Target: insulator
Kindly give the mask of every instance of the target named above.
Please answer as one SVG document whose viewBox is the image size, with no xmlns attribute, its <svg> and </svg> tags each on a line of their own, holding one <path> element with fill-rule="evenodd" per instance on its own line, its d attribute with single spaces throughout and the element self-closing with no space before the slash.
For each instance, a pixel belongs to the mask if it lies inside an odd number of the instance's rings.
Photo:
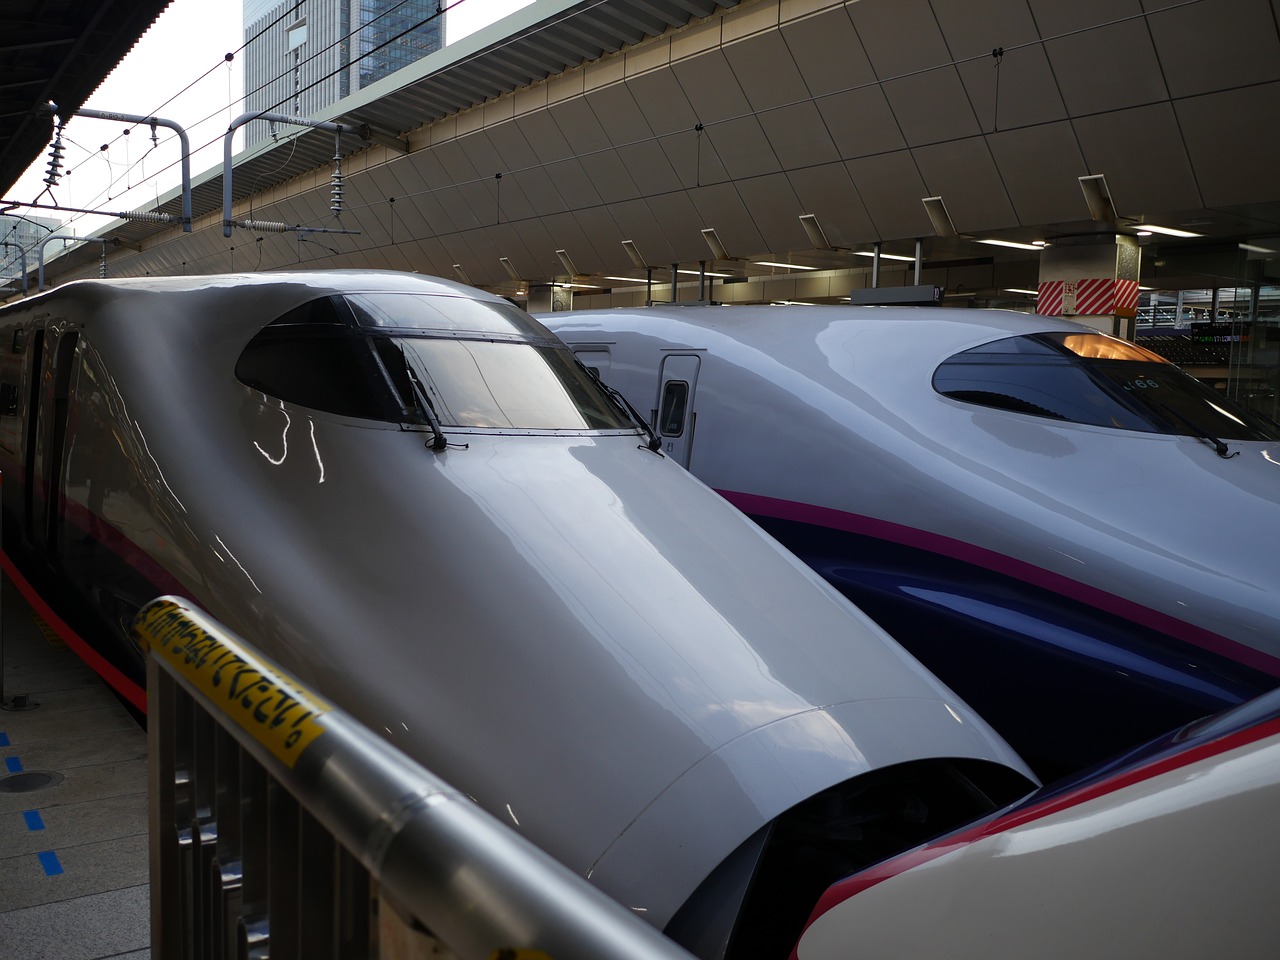
<svg viewBox="0 0 1280 960">
<path fill-rule="evenodd" d="M 64 154 L 64 148 L 61 139 L 62 124 L 59 123 L 56 134 L 49 153 L 49 158 L 48 172 L 44 180 L 47 186 L 51 188 L 56 185 L 61 175 L 60 171 Z"/>
</svg>

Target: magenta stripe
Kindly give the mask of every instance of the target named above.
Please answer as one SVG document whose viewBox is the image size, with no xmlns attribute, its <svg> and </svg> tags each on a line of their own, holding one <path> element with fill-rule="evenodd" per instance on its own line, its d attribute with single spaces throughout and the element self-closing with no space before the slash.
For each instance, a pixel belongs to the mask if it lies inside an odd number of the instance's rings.
<svg viewBox="0 0 1280 960">
<path fill-rule="evenodd" d="M 741 492 L 718 490 L 723 497 L 747 514 L 797 522 L 871 537 L 937 554 L 998 573 L 1053 592 L 1207 650 L 1274 676 L 1280 676 L 1280 659 L 1205 629 L 1062 575 L 969 543 L 900 524 L 828 508 Z"/>
</svg>

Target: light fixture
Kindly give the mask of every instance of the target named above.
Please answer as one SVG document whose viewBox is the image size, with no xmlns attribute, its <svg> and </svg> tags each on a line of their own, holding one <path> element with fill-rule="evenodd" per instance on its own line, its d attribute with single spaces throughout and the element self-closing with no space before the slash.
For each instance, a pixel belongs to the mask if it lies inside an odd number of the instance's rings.
<svg viewBox="0 0 1280 960">
<path fill-rule="evenodd" d="M 939 237 L 953 238 L 959 236 L 941 195 L 922 199 L 922 203 L 931 222 L 935 235 Z"/>
<path fill-rule="evenodd" d="M 686 269 L 677 269 L 676 273 L 697 276 L 703 276 L 715 278 L 724 278 L 733 277 L 732 273 Z"/>
<path fill-rule="evenodd" d="M 460 264 L 454 263 L 452 267 L 455 274 L 460 281 L 468 285 L 474 285 L 464 269 Z"/>
<path fill-rule="evenodd" d="M 1116 221 L 1116 213 L 1104 174 L 1081 176 L 1078 181 L 1087 203 L 1091 219 L 1098 222 L 1114 225 Z"/>
<path fill-rule="evenodd" d="M 623 240 L 621 243 L 633 264 L 640 269 L 647 269 L 648 265 L 640 253 L 635 243 L 630 240 Z"/>
<path fill-rule="evenodd" d="M 1204 236 L 1203 234 L 1191 231 L 1147 223 L 1140 224 L 1141 231 L 1142 230 L 1178 238 L 1195 238 Z"/>
<path fill-rule="evenodd" d="M 1244 243 L 1238 243 L 1238 248 L 1247 252 L 1265 255 L 1275 255 L 1280 252 L 1274 249 L 1254 244 Z"/>
<path fill-rule="evenodd" d="M 1010 293 L 1021 294 L 1038 297 L 1040 291 L 1036 290 L 1017 288 L 1004 288 L 1004 291 Z"/>
<path fill-rule="evenodd" d="M 702 228 L 701 233 L 716 260 L 729 260 L 733 259 L 727 251 L 727 249 L 719 238 L 714 228 Z"/>
<path fill-rule="evenodd" d="M 1043 249 L 1042 245 L 1004 240 L 991 238 L 985 239 L 976 239 L 979 243 L 1017 249 L 1039 252 Z"/>
<path fill-rule="evenodd" d="M 579 273 L 571 259 L 564 249 L 559 249 L 555 251 L 557 257 L 567 273 L 571 276 L 577 276 Z"/>
<path fill-rule="evenodd" d="M 813 248 L 823 250 L 835 250 L 834 246 L 830 243 L 825 234 L 815 215 L 811 214 L 799 215 L 799 219 Z"/>
<path fill-rule="evenodd" d="M 519 274 L 509 259 L 505 257 L 500 257 L 499 261 L 505 270 L 512 279 L 518 280 L 522 279 Z"/>
<path fill-rule="evenodd" d="M 1154 234 L 1150 230 L 1136 230 L 1136 236 L 1141 237 L 1148 237 Z"/>
<path fill-rule="evenodd" d="M 792 270 L 798 270 L 809 271 L 818 270 L 818 267 L 796 264 L 785 263 L 769 261 L 752 261 L 756 265 Z"/>
<path fill-rule="evenodd" d="M 892 254 L 880 253 L 879 256 L 881 260 L 890 260 L 910 262 L 915 262 L 915 256 L 896 255 Z M 873 251 L 851 251 L 856 255 L 870 258 L 874 258 L 877 254 Z"/>
<path fill-rule="evenodd" d="M 605 276 L 601 279 L 611 281 L 635 284 L 643 284 L 647 282 L 644 278 L 635 278 L 615 276 Z"/>
</svg>

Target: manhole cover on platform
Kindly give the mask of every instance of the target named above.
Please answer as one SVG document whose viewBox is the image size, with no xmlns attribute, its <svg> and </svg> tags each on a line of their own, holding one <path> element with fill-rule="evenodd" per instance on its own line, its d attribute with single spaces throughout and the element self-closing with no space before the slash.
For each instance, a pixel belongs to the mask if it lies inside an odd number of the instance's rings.
<svg viewBox="0 0 1280 960">
<path fill-rule="evenodd" d="M 62 774 L 51 771 L 25 771 L 0 778 L 0 793 L 23 793 L 36 791 L 60 784 L 64 778 Z"/>
</svg>

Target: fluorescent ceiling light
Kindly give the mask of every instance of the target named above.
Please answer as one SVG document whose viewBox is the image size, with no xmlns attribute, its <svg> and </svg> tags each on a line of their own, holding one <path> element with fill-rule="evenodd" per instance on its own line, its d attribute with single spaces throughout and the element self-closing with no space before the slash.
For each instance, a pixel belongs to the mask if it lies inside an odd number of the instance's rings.
<svg viewBox="0 0 1280 960">
<path fill-rule="evenodd" d="M 1255 253 L 1269 255 L 1274 255 L 1280 252 L 1273 249 L 1252 244 L 1243 243 L 1239 243 L 1238 248 L 1245 251 Z"/>
<path fill-rule="evenodd" d="M 708 277 L 724 278 L 734 276 L 730 273 L 709 271 L 703 272 L 697 270 L 685 269 L 677 269 L 677 273 L 682 274 L 700 276 L 704 275 Z"/>
<path fill-rule="evenodd" d="M 603 279 L 613 281 L 637 284 L 643 284 L 647 282 L 645 278 L 634 278 L 611 276 L 604 276 Z"/>
<path fill-rule="evenodd" d="M 1004 288 L 1005 292 L 1015 293 L 1033 296 L 1038 296 L 1038 290 L 1015 288 Z"/>
<path fill-rule="evenodd" d="M 881 260 L 888 260 L 914 262 L 916 257 L 912 256 L 898 255 L 884 253 L 880 253 L 879 256 Z M 853 251 L 855 255 L 872 258 L 877 255 L 872 251 Z"/>
<path fill-rule="evenodd" d="M 714 228 L 702 228 L 701 233 L 713 255 L 718 260 L 728 260 L 732 259 L 729 255 L 725 246 L 718 236 Z"/>
<path fill-rule="evenodd" d="M 817 267 L 768 261 L 752 261 L 756 265 L 792 270 L 806 270 L 810 271 L 820 269 Z"/>
<path fill-rule="evenodd" d="M 984 244 L 1039 252 L 1043 247 L 1034 244 L 995 239 L 979 239 L 977 242 Z"/>
<path fill-rule="evenodd" d="M 1139 225 L 1142 231 L 1143 230 L 1179 238 L 1194 238 L 1203 236 L 1203 234 L 1185 230 L 1152 224 L 1146 223 Z"/>
</svg>

